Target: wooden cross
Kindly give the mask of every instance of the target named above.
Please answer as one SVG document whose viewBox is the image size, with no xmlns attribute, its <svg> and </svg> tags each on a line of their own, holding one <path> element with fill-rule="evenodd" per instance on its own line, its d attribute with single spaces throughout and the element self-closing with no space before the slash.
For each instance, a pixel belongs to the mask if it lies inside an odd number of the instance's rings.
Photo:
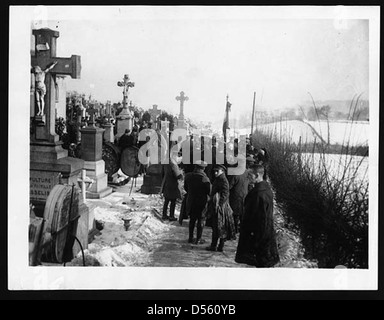
<svg viewBox="0 0 384 320">
<path fill-rule="evenodd" d="M 36 116 L 35 119 L 37 121 L 35 134 L 30 138 L 35 141 L 45 141 L 51 143 L 57 144 L 59 140 L 59 136 L 55 132 L 55 106 L 56 98 L 55 89 L 56 75 L 68 75 L 75 79 L 80 79 L 81 63 L 80 56 L 73 55 L 69 58 L 61 58 L 56 56 L 56 50 L 57 48 L 56 41 L 59 36 L 59 32 L 46 28 L 35 30 L 31 31 L 35 37 L 35 47 L 34 54 L 31 58 L 31 66 L 36 69 L 38 67 L 42 70 L 50 69 L 45 75 L 44 82 L 46 91 L 43 97 L 44 101 L 44 110 L 41 111 L 42 115 Z"/>
<path fill-rule="evenodd" d="M 180 96 L 177 96 L 176 99 L 178 101 L 180 101 L 180 110 L 179 119 L 182 120 L 184 119 L 184 101 L 188 101 L 189 99 L 182 90 L 180 93 Z"/>
</svg>

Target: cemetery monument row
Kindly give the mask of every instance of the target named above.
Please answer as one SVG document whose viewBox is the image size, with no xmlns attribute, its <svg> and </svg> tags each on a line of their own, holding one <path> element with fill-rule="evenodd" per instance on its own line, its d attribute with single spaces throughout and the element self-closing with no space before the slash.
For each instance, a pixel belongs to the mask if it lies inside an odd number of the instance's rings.
<svg viewBox="0 0 384 320">
<path fill-rule="evenodd" d="M 80 78 L 81 63 L 80 56 L 73 55 L 69 58 L 61 58 L 56 56 L 56 41 L 59 36 L 59 32 L 45 28 L 31 31 L 35 37 L 35 42 L 31 59 L 32 85 L 34 92 L 34 98 L 31 102 L 30 159 L 30 202 L 34 209 L 31 213 L 30 235 L 30 242 L 38 245 L 39 236 L 31 230 L 42 230 L 42 238 L 47 239 L 47 233 L 51 233 L 46 244 L 47 254 L 55 262 L 62 262 L 64 247 L 67 252 L 73 250 L 74 255 L 78 252 L 78 248 L 73 247 L 73 235 L 77 237 L 84 248 L 88 246 L 89 216 L 89 209 L 78 195 L 79 189 L 77 185 L 79 174 L 84 166 L 84 160 L 68 157 L 68 151 L 62 148 L 62 143 L 55 131 L 56 75 L 69 75 L 75 79 Z M 54 225 L 55 221 L 68 222 L 58 226 Z M 56 248 L 54 253 L 50 249 Z"/>
</svg>

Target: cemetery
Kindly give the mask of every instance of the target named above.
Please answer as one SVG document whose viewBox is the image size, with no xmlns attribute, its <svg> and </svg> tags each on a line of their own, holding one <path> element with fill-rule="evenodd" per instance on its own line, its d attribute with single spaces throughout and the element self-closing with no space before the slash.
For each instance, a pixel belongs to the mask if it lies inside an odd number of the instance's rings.
<svg viewBox="0 0 384 320">
<path fill-rule="evenodd" d="M 303 177 L 308 177 L 308 186 L 301 193 L 313 190 L 314 199 L 321 204 L 317 218 L 333 212 L 318 195 L 321 186 L 314 185 L 313 171 L 305 175 L 307 167 L 302 164 L 307 153 L 301 146 L 303 137 L 314 136 L 314 132 L 328 131 L 328 148 L 333 127 L 327 122 L 312 123 L 302 120 L 280 121 L 280 125 L 272 123 L 254 125 L 255 111 L 255 92 L 250 136 L 236 134 L 236 128 L 230 128 L 231 103 L 227 93 L 225 105 L 223 100 L 224 121 L 220 135 L 208 126 L 197 126 L 189 118 L 190 105 L 196 98 L 196 93 L 176 87 L 171 102 L 178 108 L 177 116 L 166 111 L 171 107 L 153 100 L 149 106 L 136 102 L 135 92 L 146 85 L 135 80 L 141 76 L 128 74 L 129 70 L 122 70 L 120 80 L 103 84 L 111 90 L 122 91 L 121 99 L 100 101 L 82 92 L 66 90 L 66 79 L 81 79 L 83 66 L 87 65 L 86 57 L 76 55 L 61 57 L 56 54 L 61 32 L 47 28 L 32 28 L 31 61 L 29 168 L 29 266 L 204 267 L 247 268 L 253 265 L 236 260 L 241 227 L 240 221 L 233 237 L 220 238 L 225 244 L 225 254 L 214 254 L 224 250 L 216 245 L 204 248 L 200 245 L 212 241 L 214 232 L 203 218 L 205 230 L 199 239 L 190 237 L 192 215 L 187 212 L 189 192 L 186 187 L 186 176 L 190 173 L 206 176 L 212 192 L 215 180 L 221 175 L 228 179 L 223 191 L 207 195 L 207 208 L 199 210 L 201 215 L 204 210 L 226 215 L 213 197 L 227 193 L 229 219 L 221 227 L 230 228 L 235 213 L 229 204 L 229 176 L 243 175 L 243 197 L 237 211 L 245 210 L 247 197 L 260 183 L 270 184 L 271 232 L 277 259 L 270 267 L 283 268 L 303 268 L 334 267 L 340 264 L 365 268 L 368 260 L 367 237 L 368 191 L 353 203 L 353 198 L 357 193 L 352 184 L 347 185 L 346 194 L 352 199 L 350 211 L 362 216 L 362 221 L 352 221 L 359 240 L 354 242 L 347 236 L 343 245 L 349 249 L 343 261 L 338 258 L 339 230 L 331 240 L 314 230 L 312 218 L 303 221 L 314 208 L 310 207 L 301 215 L 294 215 L 304 205 L 287 191 L 295 177 L 298 187 L 302 187 Z M 169 187 L 169 174 L 173 179 L 177 200 L 165 195 L 164 189 Z M 241 162 L 246 164 L 241 174 L 230 174 L 230 169 L 239 168 Z M 268 130 L 279 128 L 280 139 L 274 140 Z M 329 195 L 335 200 L 339 192 L 336 186 Z M 286 138 L 289 134 L 298 140 L 289 145 Z M 252 170 L 259 170 L 256 180 L 252 182 Z M 345 199 L 341 199 L 337 211 L 343 209 Z M 296 136 L 289 125 L 301 130 Z M 359 260 L 353 256 L 356 247 L 359 252 Z M 367 141 L 367 133 L 356 138 Z M 323 176 L 329 179 L 331 170 L 326 171 Z M 332 239 L 333 246 L 330 254 L 327 250 Z M 151 97 L 151 86 L 144 93 Z M 314 147 L 318 145 L 316 136 L 312 142 Z M 353 179 L 358 171 L 352 167 Z M 171 205 L 169 217 L 167 213 L 169 201 Z M 293 199 L 292 208 L 286 205 Z M 323 260 L 319 259 L 318 251 L 323 255 Z M 345 171 L 340 173 L 345 181 Z M 364 163 L 358 158 L 358 166 Z M 249 243 L 254 235 L 250 232 Z M 332 229 L 328 223 L 324 228 Z M 325 140 L 318 134 L 325 146 Z"/>
<path fill-rule="evenodd" d="M 78 80 L 81 76 L 82 57 L 73 55 L 69 58 L 56 57 L 56 50 L 59 32 L 46 28 L 33 30 L 34 42 L 31 76 L 30 176 L 30 197 L 29 262 L 31 266 L 44 265 L 87 265 L 121 265 L 131 265 L 133 261 L 141 260 L 139 252 L 131 252 L 131 261 L 122 262 L 113 252 L 123 244 L 115 239 L 123 236 L 125 246 L 129 240 L 131 250 L 144 245 L 148 247 L 158 234 L 171 226 L 164 223 L 159 216 L 161 205 L 160 193 L 162 182 L 162 164 L 150 164 L 144 165 L 138 162 L 139 147 L 147 141 L 138 141 L 138 133 L 143 130 L 154 130 L 159 138 L 159 147 L 165 148 L 172 131 L 178 128 L 189 130 L 184 114 L 184 104 L 189 98 L 182 91 L 174 100 L 180 103 L 180 113 L 178 118 L 160 110 L 156 104 L 147 111 L 132 105 L 132 99 L 129 103 L 129 89 L 134 90 L 135 84 L 126 73 L 117 84 L 123 91 L 122 103 L 112 105 L 111 101 L 101 103 L 83 94 L 59 92 L 58 79 L 65 82 L 65 75 Z M 102 244 L 107 245 L 110 250 L 108 258 L 102 254 L 98 262 L 92 261 L 92 252 Z M 118 143 L 126 132 L 133 132 L 133 143 L 124 148 Z M 58 111 L 59 103 L 57 96 L 66 96 L 65 110 Z M 111 222 L 111 218 L 114 223 L 110 230 Z M 179 202 L 177 212 L 181 210 Z"/>
</svg>

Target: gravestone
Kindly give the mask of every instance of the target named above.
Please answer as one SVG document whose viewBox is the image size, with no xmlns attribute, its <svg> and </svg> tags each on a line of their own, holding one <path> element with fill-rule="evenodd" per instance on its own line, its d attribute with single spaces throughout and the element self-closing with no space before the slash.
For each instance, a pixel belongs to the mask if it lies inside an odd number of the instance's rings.
<svg viewBox="0 0 384 320">
<path fill-rule="evenodd" d="M 62 148 L 62 143 L 59 139 L 59 136 L 55 133 L 56 75 L 68 75 L 76 79 L 80 78 L 81 63 L 80 62 L 80 56 L 73 55 L 69 58 L 62 58 L 56 57 L 56 41 L 59 36 L 59 32 L 47 29 L 32 30 L 35 40 L 35 44 L 34 53 L 31 59 L 34 87 L 34 98 L 31 102 L 33 103 L 31 110 L 33 111 L 30 138 L 30 200 L 36 208 L 36 215 L 41 217 L 44 209 L 45 203 L 50 191 L 59 182 L 59 178 L 64 183 L 70 184 L 77 183 L 77 177 L 83 167 L 84 162 L 82 160 L 68 157 L 68 151 Z"/>
<path fill-rule="evenodd" d="M 160 129 L 158 127 L 158 117 L 160 116 L 161 112 L 162 111 L 158 109 L 158 105 L 153 105 L 153 108 L 148 111 L 151 117 L 151 122 L 153 123 L 153 127 L 152 128 L 156 130 L 156 129 Z"/>
<path fill-rule="evenodd" d="M 180 129 L 184 129 L 186 130 L 188 129 L 188 125 L 186 121 L 185 122 L 184 111 L 184 102 L 189 100 L 189 99 L 182 90 L 180 93 L 180 96 L 177 96 L 175 100 L 180 101 L 180 111 L 178 119 L 176 124 L 176 128 Z"/>
<path fill-rule="evenodd" d="M 128 105 L 128 89 L 134 87 L 135 83 L 130 81 L 129 76 L 128 74 L 125 74 L 123 80 L 124 81 L 120 81 L 116 84 L 120 87 L 123 87 L 123 108 L 121 112 L 117 117 L 117 133 L 116 137 L 118 138 L 122 135 L 123 135 L 126 129 L 131 130 L 132 130 L 133 126 L 133 115 L 131 111 L 129 110 Z"/>
<path fill-rule="evenodd" d="M 90 118 L 87 126 L 81 130 L 81 139 L 82 153 L 81 157 L 84 161 L 84 168 L 88 177 L 95 181 L 89 188 L 86 194 L 87 198 L 96 199 L 102 198 L 112 193 L 112 189 L 108 185 L 108 177 L 105 171 L 105 163 L 102 159 L 103 134 L 105 130 L 95 126 L 95 118 L 96 109 L 90 108 L 88 111 Z"/>
<path fill-rule="evenodd" d="M 110 101 L 107 101 L 105 112 L 106 113 L 107 123 L 103 125 L 105 130 L 104 133 L 104 141 L 114 143 L 114 127 L 111 121 L 112 116 L 111 103 Z"/>
<path fill-rule="evenodd" d="M 59 32 L 45 28 L 31 31 L 35 37 L 34 51 L 31 60 L 34 95 L 31 106 L 32 118 L 30 136 L 30 203 L 35 207 L 34 211 L 37 217 L 42 218 L 47 207 L 47 200 L 51 194 L 52 190 L 60 184 L 76 185 L 79 174 L 83 168 L 84 161 L 76 158 L 68 157 L 68 151 L 62 148 L 62 143 L 55 131 L 55 107 L 57 99 L 56 75 L 65 76 L 69 75 L 75 79 L 80 78 L 81 63 L 80 56 L 73 55 L 69 58 L 61 58 L 56 56 L 56 41 L 59 36 Z M 79 205 L 77 209 L 79 213 L 79 223 L 88 225 L 88 207 Z M 82 230 L 83 234 L 79 235 L 80 238 L 88 238 L 88 230 Z M 63 91 L 62 96 L 66 96 Z"/>
</svg>

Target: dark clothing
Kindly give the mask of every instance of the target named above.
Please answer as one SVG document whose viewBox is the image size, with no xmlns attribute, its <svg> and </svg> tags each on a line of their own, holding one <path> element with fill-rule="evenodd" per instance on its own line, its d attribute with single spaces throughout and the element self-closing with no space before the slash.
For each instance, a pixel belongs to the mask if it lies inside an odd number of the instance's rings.
<svg viewBox="0 0 384 320">
<path fill-rule="evenodd" d="M 242 220 L 244 208 L 244 200 L 248 193 L 249 182 L 248 177 L 248 172 L 246 171 L 241 175 L 237 175 L 229 176 L 228 181 L 229 179 L 229 185 L 230 193 L 229 202 L 232 209 L 235 222 L 236 230 L 237 231 L 239 226 L 239 222 Z"/>
<path fill-rule="evenodd" d="M 169 164 L 163 166 L 163 175 L 162 192 L 165 199 L 163 209 L 163 215 L 164 219 L 167 215 L 167 212 L 169 203 L 171 203 L 170 210 L 170 218 L 174 218 L 175 209 L 176 205 L 176 200 L 181 198 L 181 193 L 178 180 L 182 178 L 182 175 L 177 163 L 172 160 L 171 159 Z"/>
<path fill-rule="evenodd" d="M 229 183 L 224 173 L 218 177 L 214 181 L 211 194 L 210 209 L 210 213 L 212 217 L 212 244 L 216 244 L 218 239 L 231 240 L 236 238 L 235 233 L 235 229 L 233 217 L 233 212 L 229 204 Z"/>
<path fill-rule="evenodd" d="M 171 160 L 169 164 L 163 166 L 163 175 L 162 192 L 165 198 L 172 200 L 175 199 L 179 199 L 181 198 L 181 194 L 178 180 L 182 178 L 182 174 L 176 162 L 175 162 Z"/>
<path fill-rule="evenodd" d="M 235 261 L 239 263 L 244 263 L 255 266 L 260 268 L 265 267 L 272 267 L 279 262 L 279 256 L 277 247 L 276 236 L 274 228 L 273 209 L 273 194 L 268 183 L 263 181 L 255 185 L 245 199 L 245 209 L 240 231 L 240 235 L 236 255 Z"/>
<path fill-rule="evenodd" d="M 184 188 L 187 193 L 186 198 L 186 214 L 190 216 L 189 229 L 189 239 L 191 242 L 193 238 L 194 228 L 197 221 L 197 241 L 201 240 L 204 225 L 209 197 L 211 190 L 211 184 L 209 179 L 206 175 L 203 170 L 195 170 L 195 172 L 189 173 L 185 176 Z"/>
<path fill-rule="evenodd" d="M 195 170 L 195 172 L 189 173 L 185 176 L 184 188 L 187 193 L 186 208 L 187 214 L 190 216 L 200 216 L 206 209 L 206 208 L 211 190 L 211 184 L 209 179 L 206 175 L 203 170 Z"/>
<path fill-rule="evenodd" d="M 123 150 L 126 148 L 131 147 L 135 145 L 134 142 L 134 136 L 126 134 L 125 134 L 120 137 L 119 142 L 118 144 L 122 151 Z"/>
<path fill-rule="evenodd" d="M 174 218 L 174 216 L 176 205 L 176 199 L 172 199 L 165 198 L 165 199 L 163 207 L 163 218 L 167 217 L 167 212 L 169 204 L 170 202 L 170 217 L 173 218 Z"/>
</svg>

